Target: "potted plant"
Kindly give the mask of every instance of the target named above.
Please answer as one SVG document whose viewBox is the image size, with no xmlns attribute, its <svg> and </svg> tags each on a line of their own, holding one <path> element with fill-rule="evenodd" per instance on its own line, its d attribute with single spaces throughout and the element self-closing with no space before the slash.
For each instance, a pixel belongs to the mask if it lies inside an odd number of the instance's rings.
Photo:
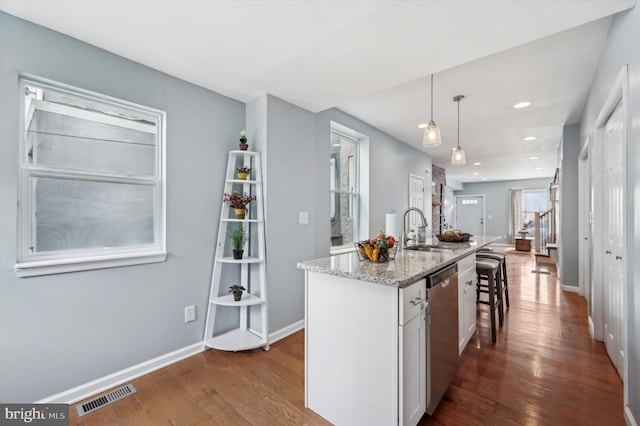
<svg viewBox="0 0 640 426">
<path fill-rule="evenodd" d="M 234 259 L 242 259 L 243 257 L 244 246 L 248 239 L 248 234 L 243 228 L 242 224 L 239 224 L 235 231 L 234 230 L 230 236 L 232 240 L 233 246 L 233 253 Z"/>
<path fill-rule="evenodd" d="M 246 180 L 248 177 L 251 170 L 251 168 L 247 167 L 240 167 L 236 169 L 238 179 L 241 180 Z"/>
<path fill-rule="evenodd" d="M 240 150 L 245 150 L 245 152 L 248 148 L 246 131 L 244 130 L 242 130 L 240 136 L 240 140 L 239 138 L 240 143 L 239 146 Z"/>
<path fill-rule="evenodd" d="M 232 194 L 224 193 L 223 201 L 229 203 L 230 207 L 235 208 L 235 219 L 244 219 L 247 211 L 247 205 L 252 201 L 256 201 L 256 196 L 250 196 L 249 194 L 243 193 L 241 196 L 236 190 Z"/>
<path fill-rule="evenodd" d="M 235 301 L 239 301 L 241 300 L 242 292 L 246 290 L 243 286 L 239 285 L 234 285 L 229 287 L 229 292 L 234 294 L 233 295 Z"/>
</svg>

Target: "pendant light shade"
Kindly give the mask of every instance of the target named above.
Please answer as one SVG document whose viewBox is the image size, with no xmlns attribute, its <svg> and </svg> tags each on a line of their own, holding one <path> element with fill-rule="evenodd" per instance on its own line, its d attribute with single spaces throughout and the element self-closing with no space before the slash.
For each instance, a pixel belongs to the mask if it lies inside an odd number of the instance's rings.
<svg viewBox="0 0 640 426">
<path fill-rule="evenodd" d="M 465 97 L 462 95 L 458 95 L 453 98 L 454 101 L 458 103 L 458 134 L 457 147 L 453 149 L 451 159 L 451 164 L 455 166 L 463 165 L 466 163 L 465 154 L 464 150 L 460 147 L 460 101 Z"/>
<path fill-rule="evenodd" d="M 431 76 L 431 119 L 427 127 L 425 128 L 423 138 L 423 147 L 433 147 L 440 146 L 441 142 L 440 129 L 433 119 L 433 73 Z"/>
</svg>

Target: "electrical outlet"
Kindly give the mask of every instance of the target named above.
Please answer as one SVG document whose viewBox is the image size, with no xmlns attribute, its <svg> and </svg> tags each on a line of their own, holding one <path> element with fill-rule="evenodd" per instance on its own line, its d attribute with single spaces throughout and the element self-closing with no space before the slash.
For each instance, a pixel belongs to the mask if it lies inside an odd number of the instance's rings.
<svg viewBox="0 0 640 426">
<path fill-rule="evenodd" d="M 195 305 L 193 305 L 185 307 L 184 311 L 185 317 L 185 323 L 188 322 L 195 321 L 196 317 L 196 309 Z"/>
</svg>

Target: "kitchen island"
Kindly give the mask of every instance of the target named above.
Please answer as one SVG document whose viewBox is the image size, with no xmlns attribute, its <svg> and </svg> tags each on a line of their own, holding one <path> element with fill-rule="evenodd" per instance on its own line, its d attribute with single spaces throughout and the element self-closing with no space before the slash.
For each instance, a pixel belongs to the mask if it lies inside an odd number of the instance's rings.
<svg viewBox="0 0 640 426">
<path fill-rule="evenodd" d="M 433 247 L 432 251 L 399 250 L 394 260 L 383 263 L 360 261 L 356 252 L 297 263 L 305 272 L 305 405 L 336 425 L 397 425 L 416 424 L 426 410 L 426 370 L 424 353 L 427 339 L 425 329 L 426 277 L 474 255 L 476 251 L 499 238 L 481 235 L 466 243 L 442 243 L 434 239 L 425 243 Z"/>
</svg>

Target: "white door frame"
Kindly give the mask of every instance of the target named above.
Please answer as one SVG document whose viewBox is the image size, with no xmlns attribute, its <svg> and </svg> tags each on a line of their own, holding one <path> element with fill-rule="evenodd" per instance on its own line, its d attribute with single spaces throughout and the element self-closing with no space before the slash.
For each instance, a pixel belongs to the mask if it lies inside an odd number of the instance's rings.
<svg viewBox="0 0 640 426">
<path fill-rule="evenodd" d="M 629 86 L 627 65 L 625 64 L 619 72 L 609 93 L 602 106 L 595 123 L 595 129 L 602 129 L 617 106 L 621 103 L 623 122 L 623 149 L 624 153 L 623 190 L 623 196 L 625 201 L 624 214 L 624 218 L 626 229 L 630 229 L 630 221 L 633 216 L 633 208 L 632 203 L 628 202 L 629 177 L 627 160 L 629 115 L 629 107 L 628 88 Z M 628 313 L 632 301 L 628 300 L 628 284 L 632 271 L 633 263 L 630 256 L 630 246 L 625 238 L 623 245 L 623 255 L 626 259 L 625 279 L 623 285 L 623 300 L 627 301 L 622 319 L 624 340 L 623 349 L 624 353 L 623 382 L 624 405 L 627 410 L 629 405 L 628 384 L 628 344 L 629 340 L 628 329 Z M 602 312 L 603 307 L 599 305 L 598 301 L 594 301 L 594 307 Z M 596 284 L 603 286 L 602 280 Z M 600 244 L 604 243 L 600 240 Z"/>
<path fill-rule="evenodd" d="M 454 228 L 459 229 L 457 221 L 457 203 L 459 198 L 463 198 L 478 197 L 482 198 L 482 235 L 486 235 L 486 200 L 484 194 L 467 194 L 463 195 L 455 195 L 456 201 L 456 208 L 454 213 L 455 223 Z"/>
<path fill-rule="evenodd" d="M 591 168 L 590 164 L 591 158 L 589 155 L 590 141 L 588 138 L 579 156 L 578 173 L 579 216 L 579 286 L 578 293 L 586 298 L 589 305 L 591 305 L 590 291 L 592 254 L 591 251 L 592 245 L 590 231 L 592 221 L 591 202 Z"/>
</svg>

